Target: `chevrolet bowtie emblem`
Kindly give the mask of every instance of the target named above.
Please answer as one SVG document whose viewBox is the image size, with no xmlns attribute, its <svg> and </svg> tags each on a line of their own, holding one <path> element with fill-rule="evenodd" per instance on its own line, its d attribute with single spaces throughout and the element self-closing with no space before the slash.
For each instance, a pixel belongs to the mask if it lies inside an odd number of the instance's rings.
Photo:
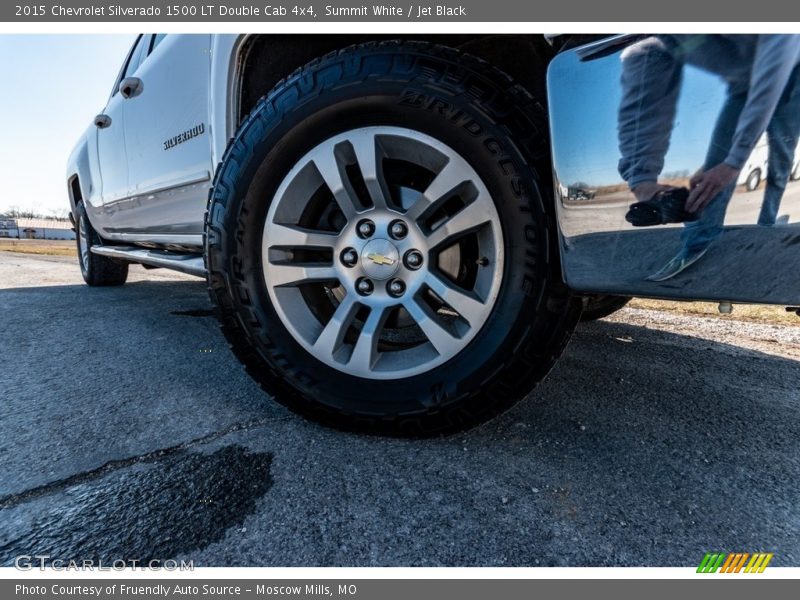
<svg viewBox="0 0 800 600">
<path fill-rule="evenodd" d="M 375 264 L 380 265 L 392 265 L 395 263 L 395 259 L 388 257 L 378 253 L 371 253 L 366 256 L 370 260 Z"/>
</svg>

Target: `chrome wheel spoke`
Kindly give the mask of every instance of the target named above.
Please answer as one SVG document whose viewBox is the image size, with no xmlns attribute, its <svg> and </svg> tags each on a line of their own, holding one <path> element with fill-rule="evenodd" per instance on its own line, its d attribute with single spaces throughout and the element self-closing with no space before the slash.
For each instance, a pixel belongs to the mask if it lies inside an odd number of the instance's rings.
<svg viewBox="0 0 800 600">
<path fill-rule="evenodd" d="M 369 315 L 363 325 L 347 365 L 363 373 L 372 371 L 378 357 L 377 346 L 379 338 L 386 316 L 386 309 L 380 306 L 372 307 Z"/>
<path fill-rule="evenodd" d="M 346 219 L 352 219 L 358 212 L 358 207 L 356 199 L 352 197 L 350 192 L 345 185 L 342 173 L 344 166 L 340 161 L 335 148 L 322 147 L 315 150 L 311 159 L 325 183 L 330 190 L 336 202 Z"/>
<path fill-rule="evenodd" d="M 305 229 L 298 226 L 279 224 L 273 224 L 269 231 L 269 235 L 267 239 L 268 247 L 308 248 L 333 248 L 338 238 L 336 233 Z"/>
<path fill-rule="evenodd" d="M 450 218 L 428 235 L 428 242 L 431 248 L 435 248 L 440 246 L 447 242 L 454 241 L 454 239 L 475 230 L 492 221 L 494 215 L 485 202 L 480 201 L 479 197 Z"/>
<path fill-rule="evenodd" d="M 471 328 L 475 326 L 484 318 L 484 314 L 486 310 L 486 305 L 477 298 L 474 294 L 457 288 L 434 274 L 429 272 L 426 276 L 424 281 L 433 292 L 437 294 L 440 298 L 463 318 L 467 321 Z"/>
<path fill-rule="evenodd" d="M 417 220 L 427 210 L 438 202 L 445 198 L 460 185 L 469 180 L 471 176 L 469 167 L 463 160 L 451 159 L 436 176 L 423 193 L 407 211 L 406 216 L 412 220 Z"/>
<path fill-rule="evenodd" d="M 387 201 L 380 166 L 382 155 L 376 136 L 372 132 L 362 131 L 352 137 L 351 141 L 354 153 L 365 184 L 375 209 L 387 209 Z"/>
<path fill-rule="evenodd" d="M 453 348 L 460 346 L 459 339 L 442 326 L 438 320 L 415 299 L 411 298 L 402 304 L 407 311 L 440 356 L 451 352 Z"/>
<path fill-rule="evenodd" d="M 347 294 L 339 304 L 331 318 L 322 330 L 314 343 L 314 349 L 324 356 L 332 358 L 341 347 L 343 342 L 344 337 L 357 311 L 358 306 L 351 295 Z"/>
<path fill-rule="evenodd" d="M 338 276 L 336 270 L 333 266 L 317 266 L 280 263 L 272 265 L 270 276 L 270 284 L 277 287 L 296 286 L 305 283 L 328 281 L 338 280 Z"/>
</svg>

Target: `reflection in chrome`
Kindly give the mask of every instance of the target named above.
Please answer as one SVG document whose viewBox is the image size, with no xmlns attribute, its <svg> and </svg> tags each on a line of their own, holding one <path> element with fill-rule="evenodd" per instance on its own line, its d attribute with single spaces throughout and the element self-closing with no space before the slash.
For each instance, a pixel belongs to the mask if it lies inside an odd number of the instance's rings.
<svg viewBox="0 0 800 600">
<path fill-rule="evenodd" d="M 324 364 L 356 376 L 372 379 L 400 378 L 422 373 L 446 362 L 462 350 L 483 327 L 495 303 L 503 270 L 503 237 L 493 198 L 475 170 L 455 150 L 420 132 L 394 127 L 369 127 L 349 131 L 322 142 L 299 160 L 281 183 L 269 207 L 262 242 L 263 271 L 271 301 L 286 328 L 300 345 Z"/>
<path fill-rule="evenodd" d="M 565 275 L 570 286 L 583 291 L 674 298 L 695 298 L 792 304 L 800 300 L 800 187 L 797 183 L 797 152 L 800 123 L 800 35 L 655 35 L 631 36 L 561 54 L 552 62 L 548 76 L 555 173 Z M 637 201 L 647 201 L 642 210 L 656 206 L 668 212 L 631 219 Z M 686 188 L 684 210 L 674 204 L 673 188 Z"/>
</svg>

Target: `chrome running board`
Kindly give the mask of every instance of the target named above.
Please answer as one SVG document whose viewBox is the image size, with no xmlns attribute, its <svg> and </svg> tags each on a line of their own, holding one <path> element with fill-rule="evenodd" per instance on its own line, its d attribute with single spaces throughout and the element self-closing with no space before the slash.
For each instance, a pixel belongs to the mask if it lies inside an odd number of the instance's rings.
<svg viewBox="0 0 800 600">
<path fill-rule="evenodd" d="M 188 254 L 176 253 L 160 250 L 151 250 L 139 247 L 117 246 L 92 246 L 91 252 L 98 255 L 154 267 L 160 267 L 179 271 L 187 274 L 205 278 L 206 272 L 202 254 Z"/>
</svg>

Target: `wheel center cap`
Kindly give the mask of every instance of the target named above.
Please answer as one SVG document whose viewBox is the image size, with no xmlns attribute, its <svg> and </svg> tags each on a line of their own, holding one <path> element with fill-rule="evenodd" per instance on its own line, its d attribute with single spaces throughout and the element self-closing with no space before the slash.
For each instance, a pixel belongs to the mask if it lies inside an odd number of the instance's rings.
<svg viewBox="0 0 800 600">
<path fill-rule="evenodd" d="M 367 243 L 362 250 L 361 257 L 362 268 L 368 277 L 378 280 L 384 280 L 393 276 L 396 272 L 399 266 L 400 260 L 399 253 L 395 245 L 387 239 L 374 239 Z"/>
</svg>

